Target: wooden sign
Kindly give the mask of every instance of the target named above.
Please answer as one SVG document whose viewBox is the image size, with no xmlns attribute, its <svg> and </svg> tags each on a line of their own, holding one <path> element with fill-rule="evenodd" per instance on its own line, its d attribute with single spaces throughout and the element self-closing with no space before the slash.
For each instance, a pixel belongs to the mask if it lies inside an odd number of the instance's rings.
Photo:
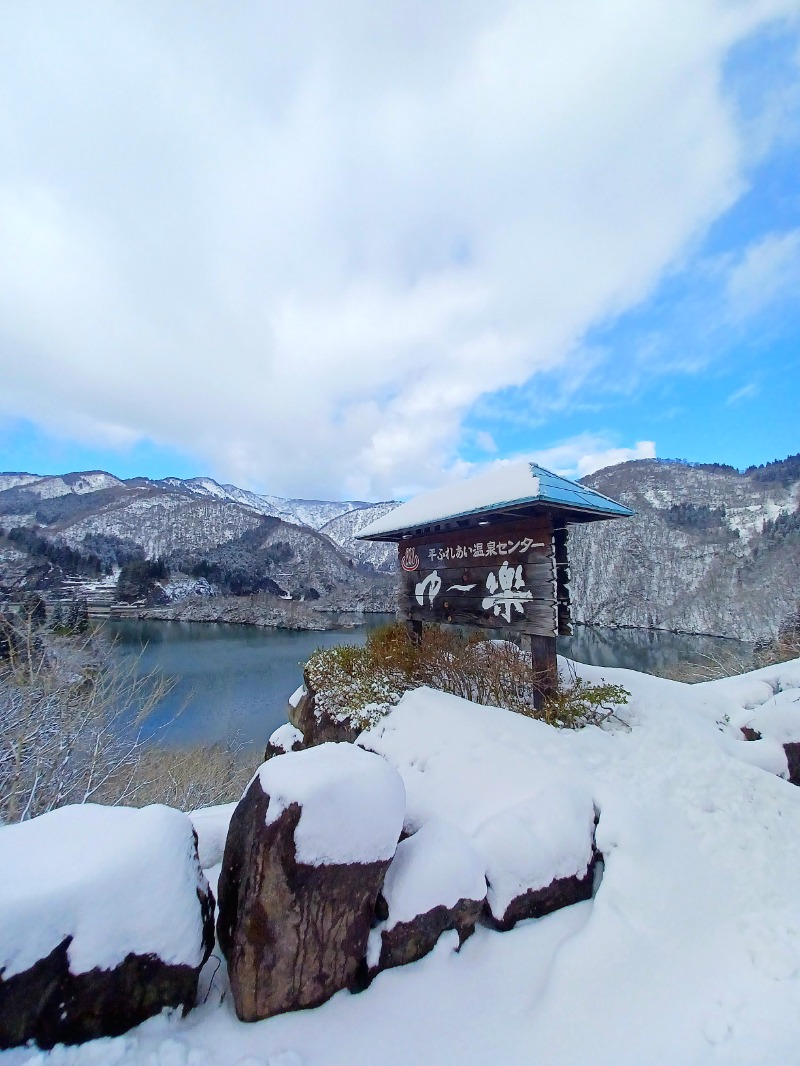
<svg viewBox="0 0 800 1066">
<path fill-rule="evenodd" d="M 402 540 L 398 546 L 402 583 L 400 597 L 401 610 L 407 620 L 416 624 L 427 622 L 458 624 L 552 638 L 568 624 L 568 604 L 565 530 L 553 528 L 552 517 L 546 516 L 514 522 L 495 522 L 467 529 Z"/>
</svg>

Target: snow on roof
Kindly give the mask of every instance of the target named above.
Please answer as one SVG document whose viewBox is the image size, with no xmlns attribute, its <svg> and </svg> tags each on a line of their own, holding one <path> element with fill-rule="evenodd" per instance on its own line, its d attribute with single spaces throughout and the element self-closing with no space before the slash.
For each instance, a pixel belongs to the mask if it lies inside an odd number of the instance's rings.
<svg viewBox="0 0 800 1066">
<path fill-rule="evenodd" d="M 500 509 L 536 504 L 544 504 L 565 510 L 584 512 L 587 516 L 608 518 L 631 516 L 633 511 L 593 490 L 545 469 L 532 462 L 513 462 L 471 478 L 421 495 L 401 505 L 369 524 L 356 535 L 356 539 L 381 539 L 425 525 L 475 514 L 489 513 Z"/>
</svg>

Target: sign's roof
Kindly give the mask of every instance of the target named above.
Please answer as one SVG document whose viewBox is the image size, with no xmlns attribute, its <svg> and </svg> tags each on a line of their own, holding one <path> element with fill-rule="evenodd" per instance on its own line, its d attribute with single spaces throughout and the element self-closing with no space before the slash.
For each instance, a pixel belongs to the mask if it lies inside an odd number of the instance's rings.
<svg viewBox="0 0 800 1066">
<path fill-rule="evenodd" d="M 423 494 L 401 505 L 372 522 L 357 534 L 357 539 L 376 540 L 396 540 L 433 524 L 504 511 L 522 513 L 529 508 L 539 506 L 546 510 L 558 510 L 569 521 L 590 521 L 596 519 L 632 516 L 632 510 L 587 487 L 553 473 L 531 462 L 512 462 L 467 480 Z"/>
</svg>

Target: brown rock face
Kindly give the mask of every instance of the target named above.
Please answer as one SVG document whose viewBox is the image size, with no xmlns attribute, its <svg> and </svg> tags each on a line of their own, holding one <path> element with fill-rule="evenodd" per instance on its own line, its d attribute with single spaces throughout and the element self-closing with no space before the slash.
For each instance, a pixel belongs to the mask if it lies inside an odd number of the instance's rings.
<svg viewBox="0 0 800 1066">
<path fill-rule="evenodd" d="M 297 863 L 294 836 L 302 812 L 299 803 L 292 803 L 268 826 L 265 821 L 269 800 L 256 777 L 233 815 L 227 840 L 219 883 L 218 939 L 228 963 L 231 986 L 238 1018 L 250 1022 L 291 1010 L 316 1006 L 341 989 L 354 987 L 365 952 L 375 905 L 389 861 L 314 866 Z"/>
<path fill-rule="evenodd" d="M 267 761 L 270 759 L 288 752 L 294 752 L 302 750 L 304 742 L 302 736 L 295 740 L 287 747 L 275 742 L 271 739 L 267 743 L 264 754 L 263 761 Z"/>
<path fill-rule="evenodd" d="M 800 785 L 800 742 L 791 742 L 783 745 L 787 760 L 789 775 L 789 782 L 795 785 Z"/>
<path fill-rule="evenodd" d="M 304 686 L 306 690 L 295 708 L 291 721 L 303 734 L 303 743 L 305 748 L 331 742 L 354 743 L 362 731 L 362 726 L 348 721 L 338 721 L 316 706 L 315 692 L 306 672 L 304 672 Z"/>
<path fill-rule="evenodd" d="M 214 943 L 213 915 L 214 901 L 211 892 L 198 890 L 198 901 L 202 911 L 204 956 L 200 966 L 169 965 L 154 955 L 130 954 L 117 966 L 110 970 L 96 969 L 75 975 L 69 970 L 68 949 L 73 937 L 68 936 L 48 955 L 26 970 L 5 980 L 0 977 L 0 1048 L 6 1049 L 34 1040 L 41 1048 L 51 1048 L 58 1043 L 72 1044 L 107 1036 L 117 1036 L 168 1007 L 183 1008 L 184 1014 L 194 1005 L 200 969 L 210 954 Z"/>
<path fill-rule="evenodd" d="M 540 918 L 554 911 L 591 898 L 596 860 L 592 859 L 585 875 L 581 877 L 576 875 L 555 880 L 549 885 L 542 888 L 529 890 L 512 900 L 500 918 L 494 916 L 487 902 L 484 908 L 484 918 L 487 924 L 496 929 L 506 931 L 512 929 L 517 922 L 529 918 Z"/>
<path fill-rule="evenodd" d="M 454 930 L 458 932 L 461 946 L 472 933 L 483 909 L 483 901 L 461 899 L 451 908 L 441 905 L 406 922 L 399 922 L 390 929 L 380 931 L 381 942 L 380 955 L 376 966 L 369 968 L 369 979 L 382 970 L 410 963 L 422 958 L 433 950 L 439 938 L 445 931 Z"/>
</svg>

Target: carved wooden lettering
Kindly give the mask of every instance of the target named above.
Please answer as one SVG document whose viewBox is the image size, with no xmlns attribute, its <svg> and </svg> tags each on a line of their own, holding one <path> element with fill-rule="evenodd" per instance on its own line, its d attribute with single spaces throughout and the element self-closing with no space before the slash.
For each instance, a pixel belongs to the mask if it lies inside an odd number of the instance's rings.
<svg viewBox="0 0 800 1066">
<path fill-rule="evenodd" d="M 564 616 L 564 591 L 559 596 L 554 531 L 549 517 L 520 522 L 508 523 L 497 522 L 458 532 L 434 533 L 426 537 L 407 539 L 399 544 L 399 559 L 402 573 L 401 610 L 407 621 L 457 624 L 551 637 L 558 632 L 559 622 Z M 567 589 L 562 577 L 561 589 Z"/>
</svg>

